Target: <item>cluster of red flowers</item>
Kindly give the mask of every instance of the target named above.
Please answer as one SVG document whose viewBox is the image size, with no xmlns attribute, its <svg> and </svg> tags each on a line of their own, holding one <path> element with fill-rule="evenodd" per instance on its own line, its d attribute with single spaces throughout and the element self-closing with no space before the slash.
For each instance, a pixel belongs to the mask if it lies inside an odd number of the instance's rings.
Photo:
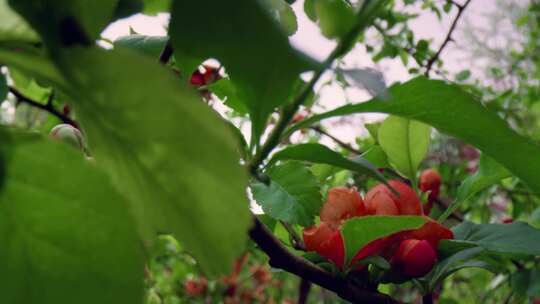
<svg viewBox="0 0 540 304">
<path fill-rule="evenodd" d="M 399 196 L 394 193 L 385 184 L 378 184 L 367 193 L 364 201 L 357 190 L 338 187 L 330 189 L 325 203 L 320 213 L 321 222 L 319 226 L 315 226 L 305 229 L 303 233 L 304 241 L 308 251 L 313 251 L 330 260 L 338 267 L 343 270 L 354 266 L 357 261 L 369 256 L 380 256 L 388 260 L 392 266 L 392 269 L 410 277 L 422 277 L 431 270 L 437 259 L 436 250 L 441 239 L 453 239 L 453 232 L 423 214 L 421 201 L 414 191 L 408 185 L 396 180 L 390 180 L 389 185 L 398 192 Z M 373 215 L 399 216 L 408 215 L 425 216 L 426 223 L 418 229 L 402 231 L 371 242 L 359 250 L 349 263 L 345 265 L 345 252 L 341 228 L 342 224 L 352 218 Z M 431 188 L 425 191 L 434 193 Z M 440 181 L 437 186 L 437 192 L 440 185 Z"/>
</svg>

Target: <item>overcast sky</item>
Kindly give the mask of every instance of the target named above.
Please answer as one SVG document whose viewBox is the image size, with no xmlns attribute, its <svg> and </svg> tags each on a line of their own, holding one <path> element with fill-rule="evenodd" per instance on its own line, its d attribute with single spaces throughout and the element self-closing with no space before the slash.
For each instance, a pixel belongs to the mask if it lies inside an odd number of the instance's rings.
<svg viewBox="0 0 540 304">
<path fill-rule="evenodd" d="M 494 4 L 496 0 L 472 0 L 471 4 L 464 13 L 456 31 L 456 43 L 450 43 L 441 56 L 444 60 L 446 68 L 453 74 L 470 67 L 472 62 L 463 59 L 469 55 L 461 50 L 463 29 L 467 23 L 477 27 L 490 27 L 485 16 L 497 8 Z M 297 16 L 299 26 L 298 30 L 290 39 L 291 43 L 297 48 L 320 60 L 324 59 L 334 48 L 335 42 L 324 38 L 316 25 L 307 18 L 303 11 L 303 0 L 298 0 L 293 6 Z M 149 35 L 166 35 L 165 28 L 169 18 L 167 14 L 161 14 L 156 17 L 145 16 L 140 14 L 114 23 L 104 31 L 103 36 L 112 40 L 120 36 L 129 34 L 130 26 L 138 33 Z M 395 81 L 406 81 L 411 77 L 403 66 L 399 58 L 392 60 L 386 59 L 376 64 L 372 62 L 362 46 L 358 46 L 345 59 L 347 66 L 360 68 L 371 67 L 381 71 L 389 84 Z M 458 9 L 453 8 L 450 15 L 439 21 L 435 15 L 426 12 L 412 22 L 411 26 L 417 37 L 433 41 L 433 47 L 437 48 L 442 42 Z M 320 91 L 321 97 L 319 102 L 323 107 L 332 108 L 351 102 L 363 101 L 370 97 L 367 93 L 359 89 L 350 89 L 345 92 L 337 86 L 329 86 Z M 331 120 L 326 123 L 332 133 L 348 142 L 353 142 L 354 138 L 362 134 L 366 134 L 366 130 L 362 126 L 363 122 L 381 119 L 382 115 L 357 115 L 351 118 L 351 124 L 341 125 Z M 528 0 L 512 0 L 519 2 L 525 2 Z M 455 0 L 461 3 L 465 0 Z"/>
</svg>

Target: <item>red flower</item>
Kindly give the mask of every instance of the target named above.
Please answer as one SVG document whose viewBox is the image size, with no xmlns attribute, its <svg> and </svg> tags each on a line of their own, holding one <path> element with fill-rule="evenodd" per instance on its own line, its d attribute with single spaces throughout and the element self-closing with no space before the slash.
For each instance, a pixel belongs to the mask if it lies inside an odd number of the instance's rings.
<svg viewBox="0 0 540 304">
<path fill-rule="evenodd" d="M 341 224 L 343 221 L 356 216 L 362 216 L 366 214 L 364 203 L 360 195 L 356 189 L 350 189 L 343 187 L 337 187 L 329 190 L 328 193 L 327 199 L 321 210 L 320 215 L 321 221 L 337 226 Z"/>
<path fill-rule="evenodd" d="M 395 194 L 384 184 L 379 184 L 374 187 L 366 194 L 365 199 L 366 210 L 368 215 L 421 215 L 421 205 L 420 200 L 414 191 L 407 185 L 397 180 L 391 180 L 387 183 L 399 193 L 399 197 Z"/>
<path fill-rule="evenodd" d="M 198 279 L 189 279 L 185 281 L 184 285 L 184 289 L 187 295 L 195 297 L 201 295 L 205 292 L 208 285 L 207 279 L 203 277 L 202 277 L 197 280 Z"/>
<path fill-rule="evenodd" d="M 427 169 L 422 172 L 420 176 L 420 189 L 422 192 L 426 192 L 431 191 L 429 197 L 432 198 L 437 198 L 439 193 L 441 182 L 441 177 L 439 173 L 433 169 Z"/>
<path fill-rule="evenodd" d="M 343 239 L 340 228 L 344 221 L 353 217 L 369 215 L 421 215 L 420 200 L 413 190 L 405 184 L 398 181 L 389 181 L 389 183 L 400 195 L 399 197 L 393 193 L 385 185 L 380 184 L 372 188 L 366 195 L 365 206 L 358 192 L 354 189 L 334 188 L 329 190 L 328 198 L 321 210 L 321 225 L 307 228 L 302 232 L 307 251 L 313 251 L 330 260 L 341 269 L 353 266 L 357 261 L 366 257 L 378 255 L 392 262 L 396 269 L 401 270 L 406 275 L 413 277 L 423 276 L 430 271 L 436 260 L 436 250 L 441 239 L 453 239 L 452 231 L 429 218 L 425 216 L 426 223 L 417 229 L 403 231 L 372 241 L 358 251 L 348 265 L 344 265 L 345 257 L 345 251 Z M 426 257 L 426 261 L 421 263 L 422 256 Z M 416 242 L 408 242 L 412 239 Z"/>
<path fill-rule="evenodd" d="M 425 240 L 409 239 L 401 242 L 399 247 L 392 258 L 392 264 L 408 276 L 414 278 L 421 277 L 430 272 L 437 260 L 437 256 L 435 251 L 428 241 Z"/>
</svg>

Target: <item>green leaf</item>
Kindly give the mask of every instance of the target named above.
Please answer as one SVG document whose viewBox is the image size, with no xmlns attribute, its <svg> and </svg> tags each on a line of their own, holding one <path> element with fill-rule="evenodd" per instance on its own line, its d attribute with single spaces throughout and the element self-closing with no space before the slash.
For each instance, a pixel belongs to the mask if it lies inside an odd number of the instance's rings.
<svg viewBox="0 0 540 304">
<path fill-rule="evenodd" d="M 166 43 L 167 43 L 168 37 L 162 36 L 151 36 L 141 35 L 135 34 L 137 35 L 129 35 L 120 37 L 114 41 L 114 48 L 120 47 L 129 48 L 140 52 L 153 58 L 157 60 L 164 48 Z"/>
<path fill-rule="evenodd" d="M 391 99 L 384 102 L 377 99 L 363 103 L 344 106 L 328 112 L 313 116 L 292 126 L 283 136 L 286 136 L 295 130 L 305 127 L 329 117 L 341 116 L 356 113 L 374 112 L 387 113 L 423 122 L 436 128 L 443 133 L 453 136 L 477 147 L 484 153 L 494 159 L 518 177 L 536 192 L 540 192 L 540 160 L 537 156 L 540 152 L 539 147 L 528 139 L 519 135 L 509 128 L 507 122 L 501 119 L 493 112 L 486 108 L 469 94 L 465 92 L 457 85 L 451 85 L 439 80 L 430 80 L 421 76 L 405 83 L 393 86 L 390 90 Z"/>
<path fill-rule="evenodd" d="M 377 144 L 378 142 L 378 131 L 382 123 L 383 122 L 377 122 L 375 123 L 366 123 L 364 126 L 368 131 L 371 136 L 375 141 Z"/>
<path fill-rule="evenodd" d="M 105 169 L 112 177 L 114 185 L 129 199 L 130 209 L 147 243 L 151 242 L 158 232 L 172 232 L 199 261 L 203 269 L 211 273 L 227 272 L 233 260 L 242 250 L 251 218 L 245 193 L 247 175 L 239 163 L 236 143 L 230 130 L 217 114 L 204 104 L 193 88 L 187 87 L 173 75 L 148 57 L 125 50 L 107 51 L 103 50 L 70 48 L 62 57 L 57 57 L 70 84 L 59 82 L 72 99 L 79 118 L 88 136 L 88 141 L 97 164 Z M 30 71 L 35 67 L 38 74 L 45 75 L 50 71 L 52 80 L 58 77 L 57 72 L 43 61 L 33 60 L 41 64 L 35 66 L 33 61 L 26 61 L 19 54 L 0 52 L 0 61 L 8 58 L 10 63 Z M 234 218 L 235 222 L 222 225 L 223 218 Z"/>
<path fill-rule="evenodd" d="M 367 256 L 355 262 L 350 268 L 353 269 L 359 266 L 363 265 L 367 265 L 371 264 L 376 266 L 381 269 L 386 270 L 390 269 L 391 267 L 387 260 L 380 256 Z"/>
<path fill-rule="evenodd" d="M 10 68 L 15 68 L 25 74 L 23 77 L 25 82 L 30 82 L 31 80 L 24 76 L 29 75 L 36 79 L 43 81 L 55 86 L 60 89 L 67 90 L 68 86 L 63 76 L 53 64 L 49 60 L 42 56 L 25 51 L 9 50 L 0 48 L 0 64 L 6 65 Z"/>
<path fill-rule="evenodd" d="M 197 67 L 193 62 L 200 62 L 209 58 L 215 58 L 223 64 L 236 88 L 239 100 L 244 103 L 250 114 L 253 125 L 254 137 L 255 142 L 264 129 L 269 115 L 275 108 L 288 102 L 289 94 L 299 73 L 309 68 L 308 61 L 301 57 L 290 45 L 286 36 L 256 0 L 239 0 L 232 4 L 226 1 L 178 1 L 173 2 L 170 26 L 169 30 L 177 62 L 188 74 Z M 201 33 L 210 33 L 202 36 Z"/>
<path fill-rule="evenodd" d="M 132 201 L 132 210 L 147 235 L 162 231 L 171 231 L 199 261 L 205 270 L 211 273 L 227 272 L 233 259 L 240 253 L 246 240 L 246 232 L 251 222 L 245 190 L 247 183 L 246 173 L 239 163 L 239 156 L 235 139 L 220 117 L 201 100 L 193 89 L 184 85 L 173 75 L 150 59 L 130 52 L 70 49 L 63 61 L 68 80 L 72 78 L 77 111 L 85 128 L 96 159 L 100 165 L 107 169 L 117 186 Z M 223 219 L 234 218 L 233 222 L 223 225 Z"/>
<path fill-rule="evenodd" d="M 471 75 L 471 74 L 470 70 L 464 70 L 460 72 L 455 76 L 455 79 L 458 81 L 464 81 L 468 79 Z"/>
<path fill-rule="evenodd" d="M 267 173 L 270 177 L 271 181 L 269 185 L 258 182 L 252 184 L 251 188 L 255 199 L 261 206 L 265 213 L 276 219 L 295 224 L 299 224 L 305 227 L 312 225 L 314 218 L 319 212 L 322 205 L 322 199 L 317 181 L 314 175 L 300 162 L 289 162 L 271 168 Z"/>
<path fill-rule="evenodd" d="M 522 222 L 516 222 L 509 224 L 474 224 L 470 222 L 464 222 L 453 228 L 454 234 L 456 240 L 463 240 L 492 252 L 503 254 L 513 254 L 540 255 L 540 230 L 532 227 L 526 223 Z"/>
<path fill-rule="evenodd" d="M 293 35 L 297 30 L 298 26 L 297 23 L 297 19 L 293 9 L 288 3 L 283 0 L 259 0 L 260 3 L 269 10 L 270 14 L 273 18 L 280 26 L 285 33 L 289 36 Z"/>
<path fill-rule="evenodd" d="M 315 2 L 315 10 L 319 21 L 319 25 L 324 36 L 328 38 L 341 38 L 352 28 L 355 23 L 355 14 L 353 9 L 345 0 L 319 0 Z"/>
<path fill-rule="evenodd" d="M 144 5 L 144 1 L 142 0 L 118 0 L 118 4 L 114 12 L 113 18 L 114 20 L 122 18 L 125 18 L 140 12 L 143 9 Z"/>
<path fill-rule="evenodd" d="M 346 264 L 354 257 L 359 250 L 372 241 L 405 230 L 416 229 L 422 226 L 426 221 L 426 219 L 420 216 L 365 216 L 361 217 L 353 218 L 345 222 L 342 228 L 342 233 L 345 245 L 346 259 Z"/>
<path fill-rule="evenodd" d="M 9 90 L 6 77 L 3 73 L 0 72 L 0 104 L 5 100 L 9 91 Z"/>
<path fill-rule="evenodd" d="M 16 13 L 8 4 L 8 0 L 0 0 L 0 41 L 14 41 L 31 42 L 35 42 L 39 41 L 39 37 L 35 31 L 31 29 L 27 22 Z"/>
<path fill-rule="evenodd" d="M 60 46 L 70 46 L 76 44 L 88 45 L 98 38 L 101 32 L 109 23 L 113 19 L 114 13 L 118 5 L 118 0 L 71 1 L 69 0 L 45 0 L 41 1 L 27 0 L 8 0 L 9 4 L 21 15 L 27 20 L 34 30 L 38 31 L 40 35 L 48 44 L 49 48 L 54 49 Z"/>
<path fill-rule="evenodd" d="M 494 160 L 486 155 L 482 154 L 480 159 L 478 171 L 473 175 L 466 178 L 460 186 L 457 191 L 456 199 L 438 219 L 439 223 L 443 221 L 458 208 L 461 203 L 467 200 L 475 194 L 504 179 L 512 175 L 503 167 Z"/>
<path fill-rule="evenodd" d="M 212 92 L 222 100 L 223 100 L 225 105 L 226 105 L 238 113 L 242 115 L 249 113 L 245 105 L 238 96 L 236 88 L 233 82 L 230 79 L 226 78 L 215 82 L 209 85 L 208 89 Z"/>
<path fill-rule="evenodd" d="M 484 248 L 480 247 L 473 247 L 460 251 L 441 261 L 436 265 L 426 278 L 428 282 L 428 290 L 430 291 L 440 282 L 457 270 L 462 269 L 464 265 L 471 266 L 471 265 L 463 263 L 464 262 L 471 259 L 476 257 L 484 251 Z M 460 266 L 456 264 L 461 262 Z M 483 263 L 482 266 L 486 266 Z M 477 266 L 479 265 L 473 264 Z"/>
<path fill-rule="evenodd" d="M 171 6 L 172 0 L 144 0 L 144 8 L 143 13 L 146 14 L 151 15 L 155 15 L 161 12 L 167 12 L 169 11 Z"/>
<path fill-rule="evenodd" d="M 317 20 L 317 14 L 316 10 L 315 5 L 318 0 L 305 0 L 304 3 L 304 11 L 309 19 L 314 22 L 318 21 Z"/>
<path fill-rule="evenodd" d="M 473 175 L 466 178 L 458 189 L 456 201 L 462 201 L 466 200 L 476 193 L 494 184 L 507 177 L 511 176 L 507 170 L 493 159 L 483 154 L 480 157 L 479 167 L 478 171 Z"/>
<path fill-rule="evenodd" d="M 125 199 L 116 192 L 107 176 L 90 163 L 76 150 L 37 135 L 0 129 L 0 155 L 4 155 L 6 180 L 0 191 L 0 242 L 5 245 L 0 252 L 0 290 L 3 304 L 36 303 L 47 304 L 68 303 L 95 304 L 143 303 L 143 257 L 135 226 L 128 212 Z"/>
<path fill-rule="evenodd" d="M 386 181 L 373 165 L 360 157 L 356 157 L 355 160 L 350 160 L 344 157 L 340 154 L 323 145 L 315 143 L 309 143 L 307 144 L 301 144 L 289 146 L 286 148 L 276 153 L 271 160 L 273 162 L 279 160 L 288 159 L 308 161 L 314 163 L 319 163 L 326 164 L 341 168 L 358 172 L 358 173 L 370 176 L 386 184 Z"/>
<path fill-rule="evenodd" d="M 383 149 L 378 145 L 374 145 L 361 155 L 361 157 L 367 161 L 372 164 L 377 168 L 389 168 L 389 165 L 387 156 Z"/>
<path fill-rule="evenodd" d="M 412 181 L 416 180 L 416 172 L 419 165 L 427 153 L 429 146 L 431 128 L 427 125 L 417 121 L 395 116 L 388 116 L 378 130 L 378 140 L 382 149 L 383 149 L 388 157 L 389 162 L 400 172 L 406 176 Z"/>
</svg>

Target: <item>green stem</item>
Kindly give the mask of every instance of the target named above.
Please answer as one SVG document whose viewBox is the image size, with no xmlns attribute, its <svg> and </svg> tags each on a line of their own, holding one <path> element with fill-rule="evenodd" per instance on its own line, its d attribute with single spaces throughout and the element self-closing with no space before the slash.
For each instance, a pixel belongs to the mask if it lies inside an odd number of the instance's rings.
<svg viewBox="0 0 540 304">
<path fill-rule="evenodd" d="M 313 87 L 327 69 L 330 68 L 334 60 L 344 55 L 355 43 L 360 33 L 371 23 L 379 9 L 386 5 L 388 0 L 377 1 L 373 0 L 366 0 L 358 14 L 357 24 L 343 37 L 338 45 L 324 62 L 319 70 L 317 70 L 311 79 L 300 93 L 292 102 L 281 109 L 280 117 L 274 128 L 266 141 L 248 164 L 249 173 L 255 174 L 259 167 L 270 153 L 279 143 L 283 133 L 286 128 L 291 122 L 294 115 L 305 101 L 313 89 Z"/>
</svg>

